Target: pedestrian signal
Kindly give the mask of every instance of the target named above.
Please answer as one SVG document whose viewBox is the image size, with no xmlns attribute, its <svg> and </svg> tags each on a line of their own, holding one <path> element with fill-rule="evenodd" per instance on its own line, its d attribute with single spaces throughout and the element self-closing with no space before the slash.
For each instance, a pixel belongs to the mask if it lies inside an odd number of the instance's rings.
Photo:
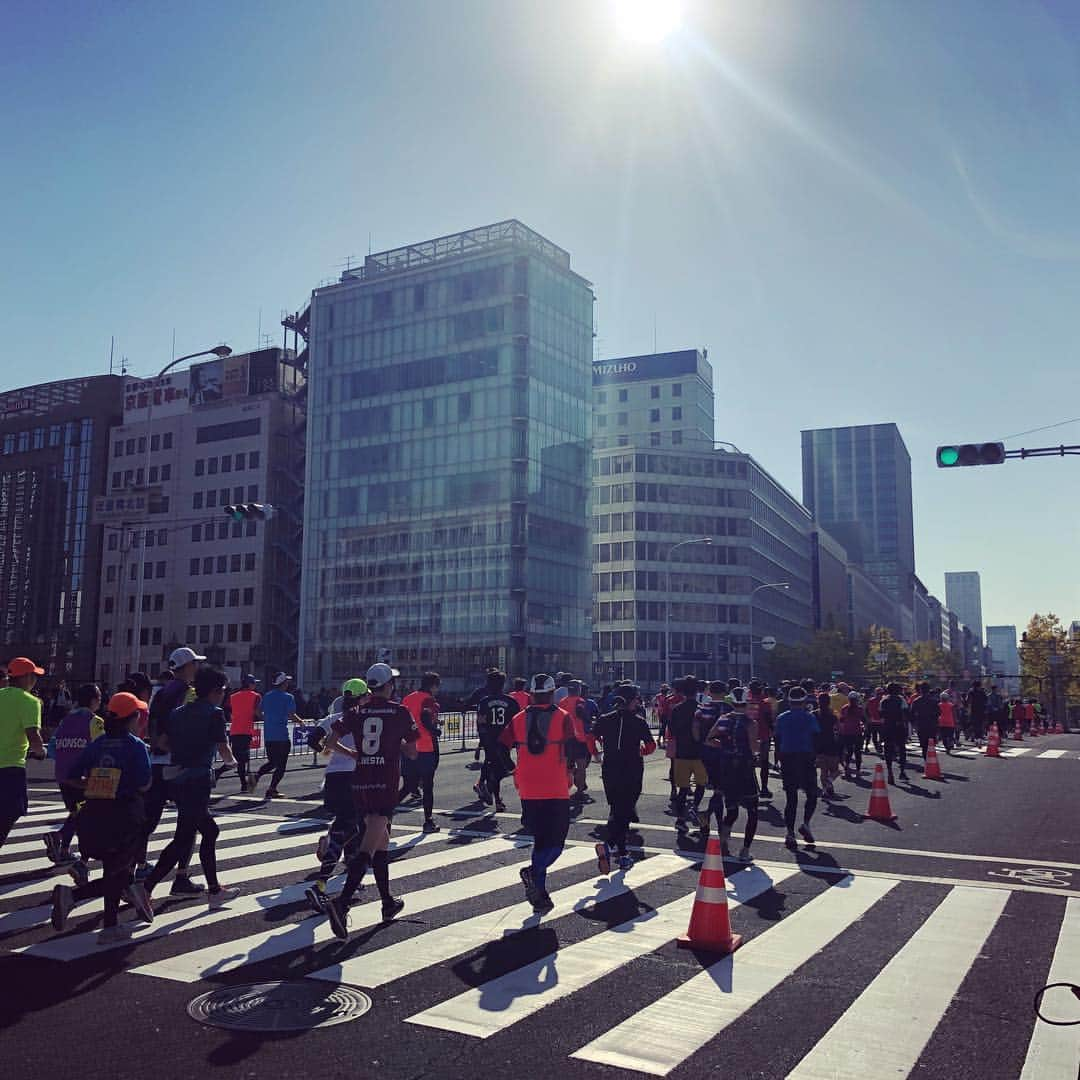
<svg viewBox="0 0 1080 1080">
<path fill-rule="evenodd" d="M 1006 452 L 1003 442 L 992 442 L 980 444 L 963 444 L 939 446 L 936 452 L 936 460 L 938 468 L 1002 464 L 1006 459 Z"/>
</svg>

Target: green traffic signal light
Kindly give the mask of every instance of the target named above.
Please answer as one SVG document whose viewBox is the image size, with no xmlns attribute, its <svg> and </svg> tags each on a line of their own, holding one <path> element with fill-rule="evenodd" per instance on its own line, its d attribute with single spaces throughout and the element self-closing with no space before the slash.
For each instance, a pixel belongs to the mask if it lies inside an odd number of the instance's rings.
<svg viewBox="0 0 1080 1080">
<path fill-rule="evenodd" d="M 937 449 L 937 462 L 939 467 L 948 467 L 955 466 L 959 460 L 960 456 L 959 448 L 955 446 L 944 446 Z"/>
<path fill-rule="evenodd" d="M 1006 459 L 1006 452 L 1003 442 L 990 442 L 981 444 L 966 444 L 939 446 L 936 451 L 936 461 L 939 468 L 961 467 L 1002 464 Z"/>
</svg>

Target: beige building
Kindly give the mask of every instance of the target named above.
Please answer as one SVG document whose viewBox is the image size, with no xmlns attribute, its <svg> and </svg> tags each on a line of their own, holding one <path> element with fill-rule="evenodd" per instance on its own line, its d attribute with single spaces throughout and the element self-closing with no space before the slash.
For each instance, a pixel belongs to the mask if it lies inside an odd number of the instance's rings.
<svg viewBox="0 0 1080 1080">
<path fill-rule="evenodd" d="M 304 441 L 303 383 L 286 350 L 268 349 L 196 365 L 158 380 L 127 380 L 123 424 L 111 430 L 106 495 L 98 499 L 94 514 L 105 526 L 98 623 L 97 676 L 105 683 L 113 685 L 132 670 L 159 672 L 172 648 L 187 643 L 235 674 L 253 672 L 259 676 L 295 665 Z M 259 509 L 237 521 L 225 508 L 250 505 L 274 507 L 265 518 Z"/>
</svg>

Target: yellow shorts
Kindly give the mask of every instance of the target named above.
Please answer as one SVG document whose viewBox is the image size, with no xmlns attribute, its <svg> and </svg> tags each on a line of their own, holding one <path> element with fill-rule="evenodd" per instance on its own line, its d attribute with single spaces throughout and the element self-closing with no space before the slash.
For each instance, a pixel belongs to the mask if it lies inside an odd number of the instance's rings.
<svg viewBox="0 0 1080 1080">
<path fill-rule="evenodd" d="M 707 773 L 703 762 L 699 759 L 680 759 L 676 758 L 674 764 L 674 780 L 676 788 L 688 788 L 692 777 L 695 781 L 698 788 L 704 788 L 707 784 Z"/>
</svg>

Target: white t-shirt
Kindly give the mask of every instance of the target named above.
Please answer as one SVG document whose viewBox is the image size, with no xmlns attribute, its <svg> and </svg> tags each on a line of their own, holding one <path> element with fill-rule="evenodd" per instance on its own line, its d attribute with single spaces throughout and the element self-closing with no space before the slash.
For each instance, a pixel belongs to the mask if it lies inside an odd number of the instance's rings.
<svg viewBox="0 0 1080 1080">
<path fill-rule="evenodd" d="M 355 771 L 356 763 L 355 759 L 335 750 L 332 754 L 325 768 L 325 774 Z M 343 697 L 339 696 L 333 703 L 329 715 L 318 721 L 318 726 L 329 736 L 333 722 L 340 717 L 343 711 Z M 340 738 L 340 744 L 350 749 L 356 749 L 352 734 L 346 734 Z"/>
</svg>

